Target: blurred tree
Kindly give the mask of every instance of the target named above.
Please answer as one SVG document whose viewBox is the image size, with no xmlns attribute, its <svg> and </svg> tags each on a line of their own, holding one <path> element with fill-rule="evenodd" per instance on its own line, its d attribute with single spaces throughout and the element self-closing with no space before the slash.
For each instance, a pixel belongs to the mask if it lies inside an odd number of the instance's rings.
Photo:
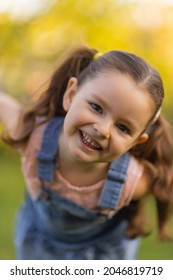
<svg viewBox="0 0 173 280">
<path fill-rule="evenodd" d="M 24 17 L 16 19 L 11 19 L 9 14 L 0 14 L 0 29 L 1 35 L 0 48 L 1 58 L 0 81 L 8 92 L 17 96 L 22 96 L 26 93 L 32 92 L 44 82 L 57 64 L 58 58 L 64 51 L 72 46 L 80 44 L 87 44 L 104 52 L 111 49 L 121 49 L 136 53 L 141 56 L 158 69 L 163 78 L 167 95 L 164 107 L 165 114 L 171 119 L 173 116 L 172 109 L 173 95 L 172 96 L 173 55 L 172 51 L 173 39 L 172 31 L 173 25 L 173 6 L 162 6 L 160 1 L 155 1 L 149 5 L 145 1 L 99 0 L 58 0 L 47 2 L 47 10 L 43 10 L 40 14 L 29 19 L 28 17 L 24 21 Z"/>
</svg>

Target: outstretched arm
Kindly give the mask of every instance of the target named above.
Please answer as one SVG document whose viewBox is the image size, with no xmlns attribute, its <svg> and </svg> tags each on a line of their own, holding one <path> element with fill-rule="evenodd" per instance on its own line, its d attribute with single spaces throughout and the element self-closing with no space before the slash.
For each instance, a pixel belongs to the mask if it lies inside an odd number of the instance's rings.
<svg viewBox="0 0 173 280">
<path fill-rule="evenodd" d="M 22 107 L 22 106 L 19 102 L 9 95 L 1 91 L 0 92 L 0 121 L 9 132 L 10 136 L 14 136 L 15 134 L 15 132 L 19 118 Z"/>
</svg>

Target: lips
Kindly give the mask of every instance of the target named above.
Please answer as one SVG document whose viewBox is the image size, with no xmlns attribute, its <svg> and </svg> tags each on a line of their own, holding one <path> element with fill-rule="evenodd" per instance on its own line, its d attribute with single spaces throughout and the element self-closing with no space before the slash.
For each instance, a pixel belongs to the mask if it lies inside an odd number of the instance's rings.
<svg viewBox="0 0 173 280">
<path fill-rule="evenodd" d="M 80 130 L 80 136 L 83 143 L 88 147 L 93 150 L 100 150 L 102 149 L 98 142 L 97 142 L 88 134 L 87 133 Z"/>
</svg>

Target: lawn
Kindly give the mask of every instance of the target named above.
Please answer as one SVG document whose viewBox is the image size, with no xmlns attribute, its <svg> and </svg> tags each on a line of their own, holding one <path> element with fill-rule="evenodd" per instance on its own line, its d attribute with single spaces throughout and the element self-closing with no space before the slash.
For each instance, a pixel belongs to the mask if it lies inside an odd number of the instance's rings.
<svg viewBox="0 0 173 280">
<path fill-rule="evenodd" d="M 24 183 L 21 172 L 20 167 L 20 162 L 17 156 L 10 151 L 6 150 L 0 148 L 0 216 L 1 220 L 0 229 L 0 259 L 7 259 L 5 260 L 15 259 L 15 254 L 13 242 L 14 223 L 16 212 L 23 198 L 24 190 Z M 173 243 L 161 243 L 157 242 L 156 233 L 155 229 L 152 234 L 148 237 L 143 239 L 142 242 L 140 252 L 138 258 L 148 260 L 146 259 L 159 260 L 173 260 Z M 151 212 L 153 217 L 155 217 L 153 204 L 152 200 L 149 204 L 148 212 Z"/>
</svg>

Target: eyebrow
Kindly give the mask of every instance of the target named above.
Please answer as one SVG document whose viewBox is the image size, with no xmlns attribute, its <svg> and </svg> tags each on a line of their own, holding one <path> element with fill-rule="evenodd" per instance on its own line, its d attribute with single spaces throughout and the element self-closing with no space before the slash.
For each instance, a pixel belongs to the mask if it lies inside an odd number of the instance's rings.
<svg viewBox="0 0 173 280">
<path fill-rule="evenodd" d="M 134 131 L 139 129 L 138 128 L 134 122 L 128 119 L 122 119 L 122 121 L 123 121 L 129 125 L 132 130 L 132 132 L 136 132 Z M 93 97 L 101 103 L 106 107 L 109 108 L 109 106 L 107 102 L 105 102 L 107 101 L 101 98 L 101 97 L 96 95 L 96 94 L 93 93 Z"/>
</svg>

